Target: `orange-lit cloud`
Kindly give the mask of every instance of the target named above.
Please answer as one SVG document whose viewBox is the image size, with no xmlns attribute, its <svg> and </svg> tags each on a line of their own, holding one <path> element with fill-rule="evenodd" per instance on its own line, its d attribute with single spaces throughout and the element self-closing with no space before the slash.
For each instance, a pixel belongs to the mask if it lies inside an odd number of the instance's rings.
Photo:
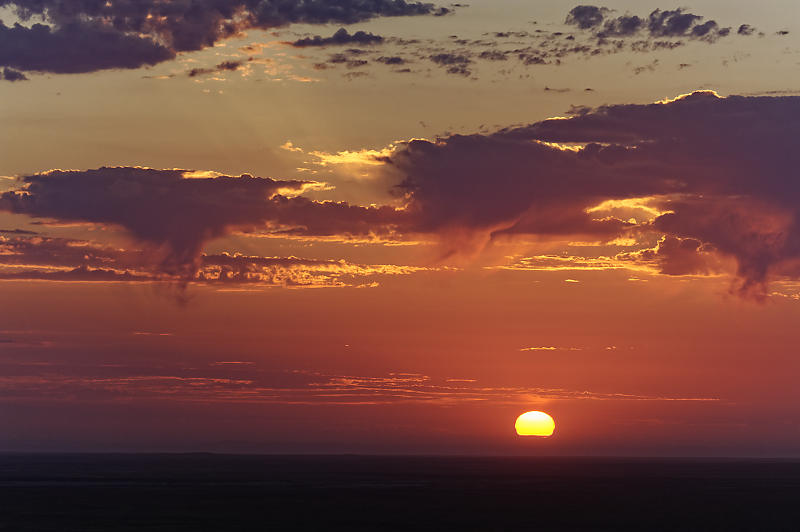
<svg viewBox="0 0 800 532">
<path fill-rule="evenodd" d="M 314 239 L 418 241 L 435 238 L 444 249 L 440 256 L 473 255 L 495 241 L 532 238 L 555 242 L 627 246 L 629 252 L 585 257 L 540 255 L 503 267 L 521 269 L 626 269 L 676 275 L 711 275 L 735 269 L 734 291 L 746 297 L 764 298 L 770 278 L 793 275 L 792 265 L 800 261 L 797 198 L 800 192 L 786 176 L 800 168 L 791 140 L 799 134 L 800 97 L 722 97 L 703 90 L 658 104 L 618 105 L 580 111 L 570 118 L 545 121 L 483 135 L 457 135 L 430 140 L 416 139 L 377 150 L 312 152 L 320 165 L 368 168 L 373 182 L 387 185 L 398 199 L 395 203 L 368 207 L 342 202 L 312 200 L 302 194 L 325 185 L 308 181 L 222 176 L 136 168 L 107 168 L 85 171 L 56 171 L 23 177 L 23 186 L 0 195 L 0 209 L 63 222 L 89 222 L 123 227 L 144 244 L 166 250 L 161 268 L 168 273 L 194 270 L 208 240 L 240 231 Z M 575 151 L 549 146 L 551 142 L 581 144 Z M 296 153 L 300 149 L 287 141 L 283 148 Z"/>
<path fill-rule="evenodd" d="M 195 270 L 177 275 L 162 271 L 159 264 L 146 252 L 102 246 L 83 241 L 27 235 L 10 237 L 0 235 L 0 280 L 81 281 L 112 282 L 171 282 L 175 281 L 208 284 L 241 284 L 292 287 L 335 287 L 358 286 L 377 277 L 391 275 L 406 275 L 435 268 L 386 264 L 370 265 L 355 264 L 344 260 L 323 260 L 292 257 L 266 257 L 224 253 L 200 256 Z"/>
</svg>

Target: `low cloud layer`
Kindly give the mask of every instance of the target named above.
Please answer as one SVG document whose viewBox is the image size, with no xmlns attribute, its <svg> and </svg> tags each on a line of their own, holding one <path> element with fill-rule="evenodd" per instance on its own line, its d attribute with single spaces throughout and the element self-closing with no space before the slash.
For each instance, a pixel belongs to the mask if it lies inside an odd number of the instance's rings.
<svg viewBox="0 0 800 532">
<path fill-rule="evenodd" d="M 301 234 L 318 236 L 339 235 L 371 235 L 377 232 L 388 232 L 397 215 L 395 209 L 352 206 L 346 203 L 316 202 L 296 195 L 317 185 L 311 182 L 291 180 L 283 181 L 249 176 L 199 176 L 183 170 L 159 170 L 142 168 L 120 167 L 81 171 L 54 171 L 22 177 L 22 187 L 0 195 L 0 210 L 47 219 L 105 224 L 123 228 L 160 258 L 161 270 L 168 274 L 191 275 L 197 268 L 202 249 L 208 240 L 226 235 L 235 230 L 263 229 L 285 234 Z"/>
<path fill-rule="evenodd" d="M 76 281 L 87 282 L 177 282 L 184 284 L 277 286 L 289 288 L 371 286 L 382 276 L 411 274 L 429 268 L 397 265 L 367 265 L 332 259 L 307 259 L 295 257 L 267 257 L 225 253 L 200 255 L 193 261 L 194 269 L 176 273 L 165 272 L 160 263 L 152 261 L 153 255 L 144 250 L 118 248 L 82 240 L 23 235 L 8 232 L 9 236 L 0 235 L 0 280 Z"/>
<path fill-rule="evenodd" d="M 0 382 L 5 400 L 43 399 L 71 401 L 78 397 L 92 396 L 98 401 L 142 399 L 196 402 L 314 405 L 387 405 L 412 403 L 432 405 L 456 405 L 490 401 L 495 404 L 516 405 L 530 405 L 532 401 L 555 401 L 716 402 L 718 398 L 711 396 L 649 395 L 631 393 L 612 393 L 590 390 L 540 387 L 496 386 L 473 379 L 434 378 L 423 374 L 395 372 L 376 375 L 330 374 L 300 370 L 277 372 L 250 361 L 222 361 L 206 367 L 184 368 L 171 366 L 155 368 L 131 367 L 115 368 L 84 366 L 66 373 L 57 361 L 52 369 L 59 369 L 42 376 L 39 367 L 24 364 L 4 363 Z"/>
<path fill-rule="evenodd" d="M 412 140 L 371 155 L 368 171 L 389 184 L 405 204 L 402 208 L 315 201 L 300 194 L 320 184 L 249 177 L 210 176 L 195 172 L 133 168 L 104 168 L 86 171 L 55 171 L 23 177 L 19 187 L 0 196 L 0 210 L 59 221 L 99 223 L 123 228 L 150 252 L 160 253 L 161 272 L 192 277 L 211 262 L 201 254 L 207 241 L 236 231 L 254 231 L 312 239 L 323 237 L 348 238 L 412 239 L 424 234 L 441 242 L 446 255 L 476 253 L 495 239 L 607 243 L 626 240 L 630 249 L 614 258 L 617 264 L 640 264 L 669 275 L 717 273 L 723 264 L 736 263 L 734 291 L 747 297 L 764 298 L 771 278 L 800 278 L 800 189 L 796 182 L 800 157 L 794 145 L 800 133 L 800 97 L 724 97 L 705 91 L 650 105 L 633 104 L 573 109 L 571 118 L 548 120 L 487 134 L 457 135 L 431 140 Z M 244 278 L 259 269 L 260 261 L 228 257 L 214 265 L 220 278 Z"/>
<path fill-rule="evenodd" d="M 79 73 L 116 68 L 135 68 L 159 63 L 173 58 L 180 52 L 200 50 L 248 29 L 269 29 L 296 23 L 321 24 L 333 23 L 350 24 L 378 17 L 445 14 L 449 10 L 424 3 L 401 0 L 329 0 L 315 1 L 293 0 L 278 2 L 271 0 L 182 0 L 163 2 L 154 0 L 101 2 L 64 2 L 60 0 L 0 0 L 0 7 L 9 7 L 24 22 L 34 20 L 35 24 L 6 26 L 0 23 L 0 65 L 20 71 L 33 71 L 59 73 Z"/>
<path fill-rule="evenodd" d="M 451 246 L 479 246 L 492 239 L 525 234 L 547 239 L 586 236 L 596 241 L 650 234 L 669 236 L 653 252 L 664 274 L 702 273 L 708 270 L 708 252 L 735 258 L 738 265 L 736 291 L 744 295 L 763 298 L 770 275 L 796 275 L 800 258 L 800 228 L 798 224 L 800 190 L 795 183 L 800 161 L 792 143 L 800 132 L 800 97 L 721 97 L 709 92 L 700 92 L 672 101 L 648 105 L 621 105 L 579 110 L 573 118 L 549 120 L 488 135 L 453 136 L 435 141 L 413 141 L 390 157 L 392 165 L 406 177 L 400 186 L 409 196 L 408 208 L 420 230 L 448 235 Z M 651 220 L 637 221 L 598 212 L 592 208 L 607 200 L 619 201 L 650 197 L 655 213 Z"/>
</svg>

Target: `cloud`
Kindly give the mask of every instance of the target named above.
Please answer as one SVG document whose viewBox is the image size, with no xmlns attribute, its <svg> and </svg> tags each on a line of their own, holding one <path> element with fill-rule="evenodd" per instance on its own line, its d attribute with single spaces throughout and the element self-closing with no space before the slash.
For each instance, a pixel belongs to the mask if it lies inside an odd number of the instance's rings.
<svg viewBox="0 0 800 532">
<path fill-rule="evenodd" d="M 568 12 L 565 22 L 581 31 L 573 32 L 536 30 L 522 31 L 485 32 L 479 39 L 462 38 L 453 34 L 444 39 L 409 40 L 396 37 L 387 37 L 381 42 L 402 48 L 405 57 L 431 61 L 442 68 L 443 73 L 475 80 L 481 69 L 476 66 L 479 61 L 510 66 L 498 70 L 494 75 L 507 76 L 517 73 L 516 66 L 533 67 L 545 65 L 560 66 L 566 59 L 574 57 L 590 58 L 623 53 L 639 54 L 678 49 L 693 41 L 712 43 L 731 34 L 731 28 L 720 27 L 717 22 L 682 10 L 653 10 L 649 16 L 629 15 L 613 16 L 610 9 L 582 4 Z M 318 58 L 314 58 L 313 68 L 320 70 L 333 68 L 338 63 L 351 69 L 366 66 L 367 56 L 372 63 L 402 64 L 408 60 L 395 56 L 390 61 L 376 50 L 369 50 L 361 48 L 333 55 L 327 63 L 318 62 Z M 340 29 L 334 36 L 325 38 L 318 36 L 297 40 L 296 45 L 319 46 L 348 43 L 354 36 Z M 654 70 L 661 64 L 653 61 L 634 70 L 637 74 Z M 739 35 L 751 35 L 755 29 L 743 23 Z M 369 34 L 363 34 L 363 44 L 369 44 L 371 39 Z M 359 58 L 349 57 L 354 51 L 366 56 Z M 410 69 L 397 69 L 393 72 L 410 72 Z M 350 77 L 365 74 L 347 73 Z M 425 75 L 429 75 L 428 70 L 421 70 Z"/>
<path fill-rule="evenodd" d="M 81 240 L 35 236 L 22 236 L 8 237 L 0 236 L 0 280 L 21 280 L 103 282 L 174 282 L 215 285 L 243 285 L 278 286 L 291 288 L 360 286 L 385 275 L 407 275 L 432 268 L 385 264 L 357 264 L 342 260 L 307 259 L 295 257 L 266 257 L 224 253 L 199 255 L 194 271 L 177 274 L 165 273 L 158 261 L 154 261 L 152 255 L 143 250 L 115 248 Z"/>
<path fill-rule="evenodd" d="M 78 267 L 71 270 L 39 270 L 31 269 L 13 272 L 0 271 L 0 280 L 34 280 L 64 282 L 145 282 L 153 280 L 151 277 L 124 272 L 120 272 L 115 270 L 84 267 Z"/>
<path fill-rule="evenodd" d="M 632 16 L 626 15 L 607 20 L 602 29 L 597 34 L 602 37 L 627 37 L 635 35 L 645 26 L 645 20 L 637 16 Z"/>
<path fill-rule="evenodd" d="M 210 74 L 219 72 L 234 71 L 238 70 L 244 63 L 244 61 L 225 61 L 218 64 L 213 68 L 193 68 L 186 73 L 190 77 L 195 77 L 201 75 Z"/>
<path fill-rule="evenodd" d="M 635 191 L 640 195 L 647 195 L 659 189 L 659 183 L 643 181 L 634 175 L 626 175 L 605 160 L 613 150 L 580 154 L 504 134 L 488 135 L 458 135 L 434 141 L 414 140 L 390 157 L 392 168 L 405 177 L 398 187 L 409 196 L 408 210 L 419 232 L 446 235 L 453 253 L 462 248 L 479 247 L 490 239 L 506 235 L 533 234 L 544 237 L 570 239 L 581 236 L 597 239 L 612 239 L 633 224 L 614 218 L 599 219 L 586 210 L 607 199 Z"/>
<path fill-rule="evenodd" d="M 10 7 L 21 20 L 27 21 L 34 17 L 42 18 L 45 23 L 36 23 L 28 27 L 18 24 L 11 27 L 0 25 L 0 65 L 20 70 L 60 73 L 80 73 L 115 68 L 136 68 L 169 60 L 181 52 L 200 50 L 248 29 L 269 29 L 296 23 L 321 24 L 333 23 L 350 24 L 380 17 L 447 14 L 449 10 L 424 3 L 401 0 L 336 0 L 314 1 L 292 0 L 283 1 L 267 0 L 178 0 L 167 2 L 156 0 L 100 2 L 64 2 L 60 0 L 0 0 L 0 7 Z"/>
<path fill-rule="evenodd" d="M 737 30 L 737 34 L 746 36 L 750 36 L 756 32 L 756 28 L 748 24 L 741 24 Z"/>
<path fill-rule="evenodd" d="M 349 69 L 359 68 L 367 65 L 370 61 L 358 58 L 362 55 L 362 51 L 358 49 L 349 49 L 344 52 L 335 53 L 330 56 L 327 62 L 329 65 L 344 64 Z M 319 65 L 320 67 L 325 66 L 327 69 L 327 65 L 323 63 Z M 350 73 L 354 75 L 360 75 L 357 73 Z"/>
<path fill-rule="evenodd" d="M 450 53 L 439 53 L 430 56 L 430 60 L 436 64 L 444 67 L 447 73 L 465 76 L 470 76 L 471 72 L 467 66 L 473 62 L 467 55 Z"/>
<path fill-rule="evenodd" d="M 492 241 L 594 242 L 604 246 L 625 240 L 635 244 L 626 254 L 584 261 L 583 268 L 641 268 L 669 275 L 715 274 L 735 263 L 734 291 L 746 297 L 765 298 L 770 279 L 800 276 L 800 190 L 794 178 L 800 167 L 800 153 L 794 146 L 800 134 L 800 96 L 723 97 L 706 90 L 652 104 L 627 104 L 575 109 L 569 119 L 551 119 L 485 134 L 455 135 L 429 140 L 419 139 L 398 143 L 384 150 L 342 152 L 338 154 L 312 153 L 323 163 L 346 167 L 352 163 L 372 177 L 362 182 L 391 183 L 400 208 L 388 205 L 364 207 L 343 202 L 318 202 L 299 195 L 320 183 L 136 168 L 106 168 L 84 171 L 55 171 L 23 177 L 19 187 L 0 195 L 1 210 L 65 222 L 97 223 L 124 228 L 150 252 L 161 254 L 160 272 L 192 278 L 203 266 L 202 251 L 207 241 L 239 230 L 309 239 L 322 238 L 439 239 L 445 256 L 476 253 Z M 226 278 L 269 273 L 269 265 L 240 257 L 212 266 Z M 108 268 L 99 255 L 91 267 Z M 559 266 L 551 257 L 548 268 Z M 333 265 L 317 265 L 320 271 Z"/>
<path fill-rule="evenodd" d="M 29 28 L 18 24 L 8 28 L 0 22 L 0 65 L 23 71 L 36 71 L 58 73 L 81 73 L 113 68 L 138 68 L 145 65 L 153 65 L 174 58 L 176 52 L 148 37 L 142 37 L 137 34 L 121 32 L 98 23 L 92 24 L 75 20 L 55 27 L 37 23 Z"/>
<path fill-rule="evenodd" d="M 585 257 L 554 255 L 539 255 L 528 257 L 522 257 L 507 265 L 487 267 L 487 269 L 518 271 L 598 271 L 613 270 L 629 268 L 634 269 L 636 264 L 632 261 L 627 263 L 613 257 Z"/>
<path fill-rule="evenodd" d="M 4 267 L 19 267 L 54 270 L 68 270 L 78 268 L 110 269 L 121 270 L 140 268 L 147 264 L 149 259 L 146 254 L 140 251 L 122 249 L 109 246 L 102 246 L 79 240 L 41 236 L 24 231 L 16 232 L 2 231 L 10 236 L 0 235 L 0 264 Z"/>
<path fill-rule="evenodd" d="M 495 50 L 488 50 L 480 53 L 478 56 L 480 59 L 492 61 L 505 61 L 508 57 L 508 53 L 503 52 Z"/>
<path fill-rule="evenodd" d="M 674 276 L 691 275 L 708 275 L 725 271 L 715 248 L 711 244 L 706 244 L 695 238 L 683 238 L 665 235 L 659 241 L 655 248 L 650 248 L 630 253 L 621 253 L 615 258 L 623 263 L 629 261 L 642 265 L 651 265 L 661 273 Z"/>
<path fill-rule="evenodd" d="M 376 59 L 376 61 L 387 65 L 403 65 L 407 63 L 407 60 L 402 57 L 398 56 L 381 56 Z"/>
<path fill-rule="evenodd" d="M 8 67 L 4 67 L 2 73 L 2 79 L 13 82 L 16 81 L 23 81 L 28 80 L 27 76 L 21 72 Z"/>
<path fill-rule="evenodd" d="M 703 91 L 655 104 L 606 106 L 593 110 L 579 110 L 573 118 L 548 120 L 487 135 L 452 136 L 431 141 L 411 141 L 389 157 L 393 169 L 406 176 L 399 186 L 408 196 L 407 210 L 420 231 L 440 234 L 454 252 L 478 248 L 492 240 L 522 235 L 565 240 L 584 234 L 589 240 L 608 241 L 618 237 L 636 238 L 644 234 L 668 236 L 649 256 L 665 274 L 711 271 L 715 260 L 708 260 L 708 253 L 736 259 L 738 294 L 763 298 L 770 275 L 783 275 L 800 258 L 799 189 L 792 177 L 800 166 L 800 156 L 792 144 L 800 133 L 800 97 L 722 97 Z M 659 214 L 649 222 L 595 212 L 594 207 L 605 201 L 647 197 L 661 196 L 654 206 Z"/>
<path fill-rule="evenodd" d="M 570 25 L 574 25 L 582 29 L 590 29 L 599 26 L 604 20 L 605 16 L 609 11 L 609 9 L 590 5 L 580 5 L 573 8 L 568 14 L 566 20 L 566 24 Z"/>
<path fill-rule="evenodd" d="M 86 366 L 69 372 L 52 371 L 42 376 L 41 368 L 23 363 L 13 363 L 5 367 L 6 371 L 0 377 L 0 399 L 9 400 L 29 399 L 70 401 L 77 397 L 91 397 L 96 401 L 111 401 L 122 398 L 131 399 L 154 398 L 195 402 L 315 405 L 385 405 L 411 403 L 436 405 L 473 404 L 477 401 L 490 401 L 494 404 L 517 405 L 530 405 L 532 401 L 719 401 L 713 396 L 650 395 L 532 386 L 496 386 L 473 379 L 448 379 L 415 373 L 353 374 L 333 374 L 298 370 L 278 372 L 263 369 L 256 364 L 213 364 L 206 368 L 182 368 L 166 365 L 155 368 L 114 368 Z"/>
<path fill-rule="evenodd" d="M 5 234 L 28 235 L 36 235 L 37 233 L 33 231 L 18 229 L 19 228 L 15 229 L 0 229 L 0 233 Z"/>
<path fill-rule="evenodd" d="M 669 38 L 683 38 L 696 39 L 713 42 L 730 34 L 731 28 L 721 28 L 715 20 L 703 21 L 705 17 L 687 12 L 682 8 L 671 10 L 656 9 L 646 18 L 628 14 L 615 17 L 609 16 L 612 11 L 607 8 L 588 5 L 582 5 L 571 9 L 564 23 L 578 27 L 582 30 L 592 30 L 600 40 L 611 38 L 622 38 L 636 36 L 644 36 L 650 39 Z M 751 27 L 745 24 L 740 27 L 739 35 L 752 35 Z"/>
<path fill-rule="evenodd" d="M 226 235 L 235 230 L 269 230 L 282 234 L 341 235 L 369 235 L 379 232 L 389 232 L 398 215 L 393 207 L 357 207 L 345 203 L 317 202 L 296 195 L 321 185 L 312 182 L 292 180 L 283 181 L 244 175 L 237 177 L 218 175 L 207 177 L 205 173 L 194 174 L 185 170 L 160 170 L 130 167 L 104 168 L 81 171 L 56 170 L 22 177 L 22 187 L 0 194 L 0 210 L 60 221 L 97 223 L 121 227 L 161 257 L 161 270 L 169 274 L 189 276 L 196 270 L 202 249 L 208 240 Z"/>
<path fill-rule="evenodd" d="M 380 44 L 385 40 L 382 36 L 362 31 L 357 31 L 351 35 L 345 28 L 340 28 L 330 37 L 324 38 L 318 35 L 308 38 L 299 39 L 289 44 L 295 47 L 318 47 L 334 45 L 356 44 L 365 45 Z"/>
<path fill-rule="evenodd" d="M 248 256 L 224 253 L 213 255 L 203 255 L 200 268 L 195 277 L 195 282 L 218 283 L 234 283 L 238 284 L 249 283 L 275 286 L 298 287 L 327 286 L 353 286 L 358 284 L 357 278 L 384 275 L 405 275 L 428 269 L 421 267 L 390 265 L 359 265 L 340 260 L 323 260 L 303 259 L 295 257 L 268 257 Z"/>
</svg>

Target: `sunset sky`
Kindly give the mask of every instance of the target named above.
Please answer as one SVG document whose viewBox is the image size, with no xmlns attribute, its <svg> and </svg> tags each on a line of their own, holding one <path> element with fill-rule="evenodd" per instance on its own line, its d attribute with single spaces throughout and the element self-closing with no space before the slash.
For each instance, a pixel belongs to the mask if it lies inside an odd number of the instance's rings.
<svg viewBox="0 0 800 532">
<path fill-rule="evenodd" d="M 380 0 L 0 0 L 0 450 L 439 453 L 566 455 L 800 456 L 800 171 L 800 4 L 795 0 L 698 0 L 686 5 L 621 0 L 586 6 L 559 0 L 476 0 L 462 4 Z M 533 409 L 553 416 L 556 432 L 548 439 L 517 437 L 516 416 Z"/>
</svg>

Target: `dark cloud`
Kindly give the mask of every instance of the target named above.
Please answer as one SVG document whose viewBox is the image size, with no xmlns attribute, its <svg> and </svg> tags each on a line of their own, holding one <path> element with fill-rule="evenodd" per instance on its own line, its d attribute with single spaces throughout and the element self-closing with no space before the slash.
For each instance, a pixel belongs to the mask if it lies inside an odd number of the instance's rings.
<svg viewBox="0 0 800 532">
<path fill-rule="evenodd" d="M 492 61 L 503 61 L 507 60 L 508 53 L 496 50 L 488 50 L 480 53 L 478 56 L 480 59 Z"/>
<path fill-rule="evenodd" d="M 577 26 L 580 30 L 593 30 L 599 39 L 620 38 L 642 35 L 652 39 L 675 38 L 697 39 L 711 42 L 730 34 L 731 28 L 721 28 L 715 20 L 703 21 L 705 17 L 687 12 L 682 8 L 671 10 L 656 9 L 646 18 L 628 14 L 610 18 L 611 9 L 587 5 L 581 5 L 572 9 L 566 19 L 566 24 Z M 745 24 L 741 28 L 751 28 Z"/>
<path fill-rule="evenodd" d="M 445 68 L 447 73 L 465 76 L 471 76 L 471 71 L 467 68 L 472 62 L 469 56 L 464 54 L 444 53 L 440 53 L 429 56 L 431 61 Z"/>
<path fill-rule="evenodd" d="M 0 229 L 0 233 L 5 234 L 28 235 L 35 235 L 38 233 L 37 232 L 19 229 Z"/>
<path fill-rule="evenodd" d="M 159 63 L 173 58 L 180 52 L 199 50 L 251 28 L 269 29 L 296 23 L 320 24 L 333 23 L 351 24 L 382 16 L 439 15 L 449 13 L 448 9 L 435 7 L 431 4 L 398 0 L 179 0 L 167 2 L 155 0 L 117 0 L 110 2 L 99 0 L 66 1 L 60 0 L 0 0 L 0 7 L 10 7 L 24 22 L 38 16 L 45 21 L 28 27 L 17 24 L 12 27 L 0 26 L 0 65 L 24 71 L 36 71 L 60 73 L 79 73 L 115 68 L 135 68 Z"/>
<path fill-rule="evenodd" d="M 5 233 L 15 236 L 7 237 L 0 236 L 0 264 L 4 266 L 16 266 L 69 269 L 74 268 L 83 268 L 125 270 L 143 268 L 149 263 L 149 256 L 143 251 L 124 250 L 108 246 L 102 246 L 79 240 L 30 235 L 26 232 Z"/>
<path fill-rule="evenodd" d="M 237 71 L 245 62 L 243 61 L 225 61 L 220 63 L 213 68 L 193 68 L 186 73 L 190 77 L 196 77 L 196 76 L 228 71 Z"/>
<path fill-rule="evenodd" d="M 2 72 L 2 79 L 13 82 L 16 81 L 21 81 L 28 80 L 27 76 L 23 73 L 8 67 L 5 67 Z"/>
<path fill-rule="evenodd" d="M 365 66 L 370 63 L 366 60 L 351 60 L 346 63 L 346 67 L 350 69 L 357 68 Z"/>
<path fill-rule="evenodd" d="M 677 37 L 690 35 L 693 30 L 696 29 L 699 22 L 703 17 L 689 13 L 680 8 L 673 10 L 663 10 L 657 9 L 650 14 L 647 26 L 651 35 L 662 37 Z"/>
<path fill-rule="evenodd" d="M 507 31 L 505 32 L 494 32 L 490 34 L 496 38 L 511 38 L 509 37 L 518 38 L 524 38 L 530 36 L 529 32 L 519 31 L 516 32 L 512 31 Z M 488 33 L 484 35 L 489 35 Z"/>
<path fill-rule="evenodd" d="M 602 30 L 597 34 L 601 37 L 628 37 L 636 34 L 645 26 L 645 20 L 637 16 L 630 16 L 626 15 L 611 19 L 606 21 Z"/>
<path fill-rule="evenodd" d="M 480 245 L 490 239 L 523 233 L 545 238 L 573 235 L 595 235 L 595 240 L 648 233 L 679 239 L 682 244 L 673 250 L 675 240 L 666 240 L 659 250 L 662 271 L 677 273 L 693 245 L 696 252 L 731 257 L 737 262 L 738 293 L 763 298 L 770 275 L 779 275 L 800 259 L 800 188 L 793 177 L 800 167 L 800 155 L 793 145 L 800 132 L 800 97 L 721 97 L 702 91 L 670 102 L 647 105 L 620 105 L 581 110 L 571 119 L 549 120 L 488 135 L 453 136 L 433 141 L 413 141 L 391 157 L 392 165 L 406 176 L 400 187 L 409 195 L 409 212 L 422 231 L 447 235 L 452 247 Z M 661 214 L 646 224 L 593 214 L 591 209 L 604 201 L 658 196 Z M 554 147 L 545 143 L 568 143 L 574 148 Z M 676 255 L 682 250 L 681 260 L 663 258 Z"/>
<path fill-rule="evenodd" d="M 655 247 L 635 252 L 618 254 L 615 258 L 624 261 L 631 261 L 639 263 L 649 263 L 655 266 L 662 274 L 675 276 L 694 275 L 708 275 L 724 271 L 714 247 L 695 238 L 682 238 L 671 236 L 663 236 Z"/>
<path fill-rule="evenodd" d="M 601 153 L 579 157 L 573 152 L 558 150 L 539 143 L 498 135 L 457 135 L 434 142 L 414 140 L 391 158 L 393 167 L 406 177 L 399 186 L 409 197 L 408 211 L 415 225 L 414 231 L 443 235 L 447 243 L 446 252 L 453 253 L 479 247 L 489 239 L 504 235 L 531 234 L 555 238 L 588 235 L 598 239 L 616 237 L 628 223 L 618 220 L 597 220 L 585 210 L 607 198 L 634 190 L 636 195 L 648 195 L 661 188 L 657 182 L 642 181 L 634 176 L 622 174 L 613 164 L 604 161 Z"/>
<path fill-rule="evenodd" d="M 716 22 L 680 9 L 668 10 L 654 10 L 647 16 L 629 15 L 612 16 L 612 10 L 598 6 L 581 5 L 571 10 L 566 19 L 567 24 L 575 26 L 581 31 L 575 32 L 547 31 L 543 30 L 486 32 L 478 39 L 470 39 L 452 35 L 443 40 L 410 40 L 394 37 L 385 38 L 385 43 L 403 48 L 404 55 L 432 61 L 441 67 L 446 73 L 473 79 L 481 72 L 473 65 L 481 61 L 497 63 L 516 60 L 517 64 L 527 67 L 543 65 L 558 66 L 571 57 L 589 58 L 622 53 L 647 53 L 677 49 L 695 40 L 711 44 L 731 34 L 731 28 L 723 28 Z M 343 44 L 353 37 L 343 29 L 330 38 L 315 37 L 303 39 L 296 42 L 305 46 L 333 44 L 338 40 Z M 365 65 L 350 62 L 349 53 L 332 55 L 329 64 L 348 64 L 352 68 Z M 360 49 L 361 54 L 370 54 L 371 62 L 387 62 L 375 51 Z M 651 63 L 634 69 L 635 74 L 655 70 L 657 64 Z M 501 69 L 496 73 L 504 76 L 519 73 L 515 66 Z M 325 69 L 324 63 L 314 63 L 313 69 Z M 741 34 L 748 34 L 750 26 L 744 24 Z M 409 72 L 404 69 L 395 72 Z"/>
<path fill-rule="evenodd" d="M 35 23 L 29 28 L 16 24 L 9 28 L 0 22 L 0 65 L 23 71 L 38 71 L 58 73 L 80 73 L 112 68 L 136 68 L 146 65 L 153 65 L 174 58 L 176 52 L 150 38 L 118 31 L 112 28 L 75 21 L 55 27 Z"/>
<path fill-rule="evenodd" d="M 29 231 L 0 231 L 11 236 L 7 237 L 0 235 L 0 280 L 100 281 L 141 281 L 156 280 L 160 275 L 156 272 L 147 272 L 150 256 L 144 252 L 137 250 L 125 250 L 74 239 L 45 237 Z"/>
<path fill-rule="evenodd" d="M 465 55 L 452 54 L 446 53 L 432 55 L 430 58 L 434 63 L 447 66 L 452 65 L 465 65 L 471 63 L 471 59 Z"/>
<path fill-rule="evenodd" d="M 380 44 L 385 40 L 382 36 L 362 31 L 357 31 L 351 35 L 345 28 L 340 28 L 330 37 L 324 38 L 318 35 L 308 38 L 298 39 L 290 44 L 295 47 L 318 47 L 334 45 L 358 44 L 363 45 Z"/>
<path fill-rule="evenodd" d="M 363 67 L 369 64 L 369 61 L 364 59 L 360 59 L 359 56 L 363 55 L 361 50 L 355 49 L 349 49 L 344 52 L 336 53 L 331 55 L 328 60 L 327 63 L 331 65 L 337 65 L 341 64 L 349 69 L 353 69 Z M 356 73 L 349 73 L 352 78 L 362 74 Z M 327 68 L 327 64 L 325 68 L 317 68 L 321 70 Z"/>
<path fill-rule="evenodd" d="M 403 57 L 397 56 L 381 56 L 376 59 L 376 61 L 387 65 L 402 65 L 408 63 Z"/>
<path fill-rule="evenodd" d="M 628 259 L 649 262 L 670 276 L 714 272 L 723 259 L 736 267 L 736 291 L 744 296 L 764 298 L 770 278 L 782 276 L 800 277 L 800 189 L 795 178 L 800 167 L 800 154 L 795 145 L 800 133 L 800 97 L 726 97 L 703 91 L 651 105 L 630 104 L 574 109 L 570 119 L 553 119 L 485 134 L 454 135 L 432 140 L 413 140 L 401 145 L 376 168 L 405 201 L 404 208 L 355 206 L 344 203 L 314 201 L 297 195 L 310 184 L 298 181 L 280 181 L 243 176 L 194 179 L 184 171 L 110 168 L 81 172 L 55 171 L 23 178 L 21 186 L 0 196 L 0 209 L 59 221 L 80 221 L 120 226 L 146 246 L 164 252 L 155 272 L 192 277 L 203 267 L 202 248 L 208 240 L 238 229 L 301 237 L 411 238 L 418 233 L 439 237 L 449 254 L 476 251 L 493 239 L 523 237 L 559 241 L 608 242 L 624 236 L 645 246 Z M 90 258 L 75 264 L 79 251 L 66 250 L 62 266 L 120 270 L 123 264 L 136 271 L 138 256 L 115 257 L 113 249 L 83 254 Z M 234 278 L 266 264 L 251 259 L 219 260 L 212 267 Z M 647 206 L 647 218 L 632 215 L 637 201 Z M 613 199 L 625 208 L 601 207 Z"/>
<path fill-rule="evenodd" d="M 754 34 L 756 32 L 756 28 L 748 24 L 741 24 L 737 30 L 737 34 L 747 36 Z"/>
<path fill-rule="evenodd" d="M 582 29 L 589 29 L 597 27 L 604 21 L 605 16 L 609 11 L 609 9 L 590 5 L 580 5 L 573 8 L 569 13 L 566 19 L 566 24 L 570 25 L 574 25 Z"/>
<path fill-rule="evenodd" d="M 301 181 L 283 181 L 249 176 L 192 178 L 186 171 L 121 167 L 82 171 L 54 171 L 24 177 L 22 188 L 0 194 L 0 209 L 42 218 L 113 225 L 126 229 L 133 237 L 149 246 L 154 254 L 160 256 L 160 269 L 167 274 L 188 275 L 195 270 L 203 247 L 208 240 L 228 234 L 233 230 L 268 229 L 282 234 L 333 235 L 368 235 L 390 231 L 391 223 L 397 223 L 398 213 L 392 208 L 357 207 L 345 203 L 319 202 L 288 195 L 299 193 L 313 184 Z"/>
</svg>

